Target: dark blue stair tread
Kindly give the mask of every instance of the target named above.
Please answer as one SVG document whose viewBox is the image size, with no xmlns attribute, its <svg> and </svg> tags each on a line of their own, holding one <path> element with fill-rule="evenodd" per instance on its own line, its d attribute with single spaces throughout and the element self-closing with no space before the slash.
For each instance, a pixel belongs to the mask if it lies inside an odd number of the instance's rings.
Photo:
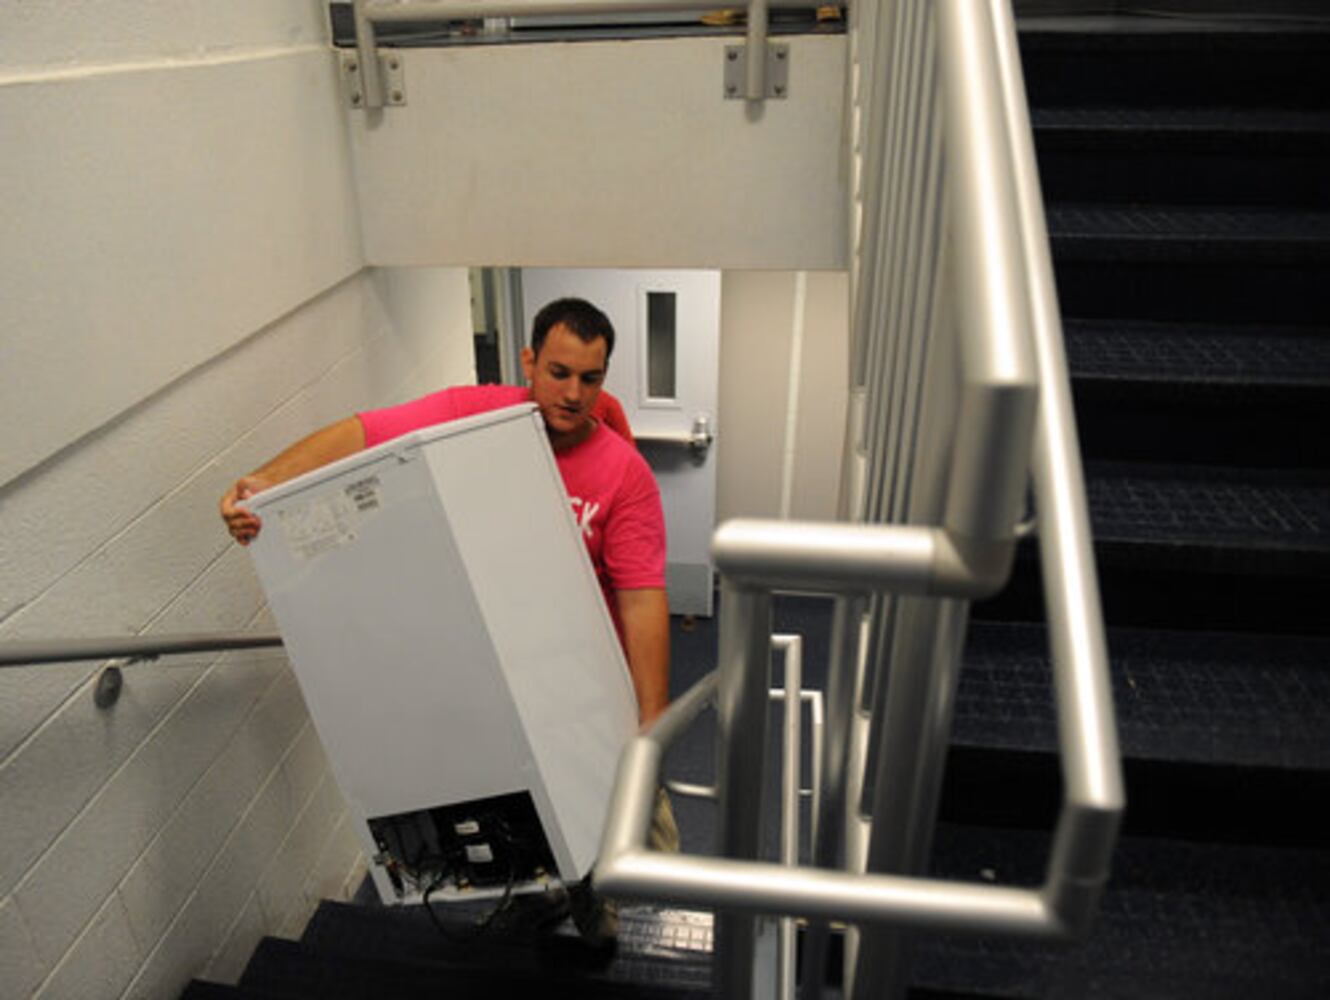
<svg viewBox="0 0 1330 1000">
<path fill-rule="evenodd" d="M 1313 212 L 1122 206 L 1054 205 L 1048 207 L 1047 224 L 1056 259 L 1133 260 L 1330 260 L 1330 214 Z"/>
<path fill-rule="evenodd" d="M 1124 756 L 1160 760 L 1276 767 L 1330 768 L 1330 740 L 1325 723 L 1330 711 L 1330 638 L 1111 629 L 1108 634 L 1112 682 L 1121 748 Z M 957 693 L 953 739 L 960 744 L 1053 752 L 1057 746 L 1057 724 L 1046 632 L 1041 624 L 972 623 Z"/>
<path fill-rule="evenodd" d="M 710 983 L 710 915 L 661 907 L 629 905 L 621 906 L 618 945 L 612 961 L 605 963 L 588 953 L 569 926 L 562 929 L 568 933 L 510 938 L 498 933 L 487 934 L 469 943 L 458 943 L 442 936 L 421 907 L 355 906 L 324 901 L 307 926 L 301 942 L 313 952 L 420 962 L 455 961 L 538 974 L 570 975 L 608 982 L 635 982 L 673 988 L 705 989 Z M 435 909 L 450 925 L 475 920 L 483 908 L 448 906 Z"/>
<path fill-rule="evenodd" d="M 1072 131 L 1108 131 L 1231 132 L 1247 136 L 1255 133 L 1330 134 L 1330 113 L 1323 110 L 1305 110 L 1278 108 L 1224 107 L 1114 106 L 1037 107 L 1029 111 L 1034 128 L 1061 129 Z"/>
<path fill-rule="evenodd" d="M 1063 324 L 1069 367 L 1074 379 L 1124 379 L 1154 382 L 1323 387 L 1330 384 L 1330 330 L 1284 327 L 1162 322 L 1143 320 L 1086 319 L 1069 318 Z"/>
<path fill-rule="evenodd" d="M 1169 139 L 1212 139 L 1224 141 L 1226 148 L 1232 143 L 1259 144 L 1274 138 L 1302 140 L 1318 148 L 1323 145 L 1330 147 L 1330 113 L 1323 111 L 1291 110 L 1276 108 L 1182 107 L 1080 107 L 1036 108 L 1031 110 L 1031 121 L 1039 141 L 1056 136 L 1097 138 L 1109 142 L 1121 141 L 1151 143 Z"/>
<path fill-rule="evenodd" d="M 1105 901 L 1119 894 L 1174 893 L 1184 896 L 1226 898 L 1244 904 L 1286 903 L 1317 915 L 1315 924 L 1330 920 L 1330 847 L 1282 847 L 1212 843 L 1156 837 L 1122 835 L 1113 856 Z M 941 822 L 936 829 L 929 871 L 934 877 L 1024 887 L 1042 884 L 1052 844 L 1052 828 L 1035 830 Z"/>
<path fill-rule="evenodd" d="M 1185 558 L 1184 546 L 1281 550 L 1322 555 L 1330 551 L 1330 480 L 1321 475 L 1267 470 L 1190 467 L 1161 468 L 1139 463 L 1087 462 L 1085 469 L 1088 501 L 1096 543 L 1163 544 L 1173 549 L 1175 558 Z"/>
<path fill-rule="evenodd" d="M 1021 15 L 1018 25 L 1020 42 L 1023 49 L 1078 52 L 1103 51 L 1122 53 L 1140 51 L 1152 54 L 1165 51 L 1198 51 L 1209 54 L 1219 49 L 1248 53 L 1265 52 L 1330 51 L 1330 26 L 1323 17 L 1314 16 L 1303 19 L 1280 14 L 1264 19 L 1254 14 L 1245 15 L 1237 22 L 1222 17 L 1162 18 L 1154 15 L 1121 13 L 1102 18 L 1080 18 L 1073 20 L 1063 16 L 1042 17 L 1035 15 Z"/>
<path fill-rule="evenodd" d="M 302 943 L 269 938 L 261 942 L 240 982 L 242 986 L 306 996 L 342 1000 L 376 1000 L 380 997 L 435 999 L 446 989 L 446 997 L 476 997 L 538 995 L 576 1000 L 582 997 L 632 997 L 665 999 L 709 996 L 709 990 L 634 982 L 618 982 L 586 976 L 535 972 L 511 965 L 478 965 L 462 962 L 447 963 L 337 954 L 311 950 Z"/>
<path fill-rule="evenodd" d="M 1286 997 L 1323 996 L 1330 974 L 1330 870 L 1330 855 L 1327 851 L 1186 843 L 1162 839 L 1122 837 L 1094 928 L 1086 942 L 1063 947 L 989 938 L 919 938 L 913 982 L 939 988 L 963 987 L 1003 995 L 1042 997 L 1101 996 L 1221 997 L 1255 995 Z M 941 877 L 1026 886 L 1039 883 L 1050 840 L 1045 833 L 943 825 L 936 834 L 932 873 Z"/>
<path fill-rule="evenodd" d="M 1022 18 L 1020 44 L 1030 101 L 1033 106 L 1152 104 L 1161 103 L 1313 107 L 1324 106 L 1330 40 L 1323 21 L 1306 24 L 1272 23 L 1266 26 L 1245 19 L 1241 26 L 1143 19 L 1137 31 L 1115 16 L 1111 30 L 1095 30 L 1092 22 L 1080 20 L 1077 30 L 1068 30 L 1065 20 L 1056 31 Z"/>
<path fill-rule="evenodd" d="M 289 993 L 280 994 L 259 990 L 249 989 L 202 980 L 193 980 L 180 995 L 180 1000 L 287 1000 L 294 995 Z"/>
</svg>

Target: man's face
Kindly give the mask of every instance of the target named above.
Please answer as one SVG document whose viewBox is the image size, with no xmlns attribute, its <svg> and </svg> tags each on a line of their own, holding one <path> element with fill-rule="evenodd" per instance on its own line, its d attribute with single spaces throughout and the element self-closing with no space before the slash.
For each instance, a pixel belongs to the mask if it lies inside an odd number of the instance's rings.
<svg viewBox="0 0 1330 1000">
<path fill-rule="evenodd" d="M 522 351 L 523 371 L 530 386 L 532 399 L 538 406 L 554 443 L 576 443 L 591 430 L 591 411 L 599 394 L 606 372 L 606 341 L 602 337 L 586 343 L 564 325 L 559 324 L 550 329 L 538 355 L 528 347 Z"/>
</svg>

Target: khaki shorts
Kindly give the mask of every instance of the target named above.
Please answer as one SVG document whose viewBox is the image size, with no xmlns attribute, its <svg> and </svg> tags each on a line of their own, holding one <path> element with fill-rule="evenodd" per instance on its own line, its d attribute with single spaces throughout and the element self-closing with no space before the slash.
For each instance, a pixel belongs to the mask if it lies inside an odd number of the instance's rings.
<svg viewBox="0 0 1330 1000">
<path fill-rule="evenodd" d="M 670 799 L 664 788 L 658 788 L 656 804 L 647 840 L 648 847 L 653 850 L 670 853 L 678 853 L 680 848 L 680 838 Z"/>
</svg>

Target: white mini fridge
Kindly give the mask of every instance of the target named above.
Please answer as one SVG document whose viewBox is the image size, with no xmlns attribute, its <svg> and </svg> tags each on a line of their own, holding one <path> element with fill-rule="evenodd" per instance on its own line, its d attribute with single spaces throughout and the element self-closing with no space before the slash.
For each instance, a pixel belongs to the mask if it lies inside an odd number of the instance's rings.
<svg viewBox="0 0 1330 1000">
<path fill-rule="evenodd" d="M 366 851 L 379 896 L 388 903 L 485 897 L 542 887 L 553 877 L 571 883 L 589 872 L 597 852 L 619 753 L 636 728 L 636 701 L 625 661 L 537 410 L 525 404 L 411 433 L 256 495 L 248 504 L 264 521 L 251 550 L 305 699 Z"/>
</svg>

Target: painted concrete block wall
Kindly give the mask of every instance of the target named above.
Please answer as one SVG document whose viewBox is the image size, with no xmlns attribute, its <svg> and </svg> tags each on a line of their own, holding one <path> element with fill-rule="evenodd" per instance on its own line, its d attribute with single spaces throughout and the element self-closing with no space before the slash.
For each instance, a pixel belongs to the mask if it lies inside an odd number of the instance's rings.
<svg viewBox="0 0 1330 1000">
<path fill-rule="evenodd" d="M 784 36 L 791 52 L 788 96 L 756 107 L 724 96 L 725 37 L 401 49 L 408 103 L 373 116 L 351 115 L 353 160 L 360 190 L 367 259 L 375 265 L 421 265 L 832 269 L 846 266 L 844 125 L 845 43 L 843 36 Z"/>
<path fill-rule="evenodd" d="M 848 280 L 845 272 L 727 271 L 722 277 L 722 301 L 719 419 L 724 435 L 718 442 L 717 522 L 733 517 L 779 517 L 832 520 L 836 515 L 848 380 Z"/>
<path fill-rule="evenodd" d="M 224 535 L 215 505 L 227 483 L 297 437 L 346 413 L 473 377 L 466 273 L 445 269 L 389 274 L 365 268 L 322 3 L 301 0 L 160 0 L 137 4 L 39 0 L 4 5 L 0 79 L 0 197 L 7 208 L 0 257 L 0 413 L 12 430 L 0 455 L 0 640 L 272 627 L 246 554 Z M 354 881 L 360 855 L 293 676 L 280 650 L 177 657 L 126 667 L 124 694 L 110 710 L 96 709 L 91 694 L 100 663 L 0 670 L 0 996 L 174 996 L 190 976 L 234 977 L 261 934 L 297 931 L 319 895 L 338 895 Z"/>
<path fill-rule="evenodd" d="M 0 159 L 0 194 L 8 213 L 0 255 L 7 304 L 0 322 L 0 419 L 30 427 L 0 458 L 0 479 L 13 478 L 119 414 L 289 308 L 361 266 L 356 216 L 339 210 L 352 197 L 330 55 L 313 45 L 291 52 L 93 73 L 71 71 L 0 86 L 0 121 L 12 154 Z M 45 423 L 25 420 L 78 370 L 100 372 Z M 200 219 L 199 204 L 228 207 Z"/>
<path fill-rule="evenodd" d="M 0 768 L 0 899 L 34 947 L 17 952 L 27 974 L 0 979 L 11 983 L 50 975 L 40 995 L 59 996 L 79 962 L 105 969 L 109 942 L 134 944 L 124 955 L 138 996 L 163 996 L 190 975 L 234 973 L 261 933 L 297 931 L 319 895 L 340 892 L 359 855 L 289 668 L 278 652 L 168 658 L 160 665 L 131 665 L 121 703 L 103 712 L 91 702 L 97 665 L 65 665 L 0 673 L 4 755 Z M 271 627 L 245 553 L 226 539 L 216 515 L 216 499 L 231 479 L 306 432 L 358 408 L 406 398 L 471 376 L 467 283 L 464 271 L 388 275 L 363 270 L 258 332 L 1 492 L 0 534 L 6 551 L 37 553 L 24 563 L 6 559 L 6 570 L 26 600 L 0 627 L 0 638 Z M 61 539 L 70 549 L 71 569 L 50 571 L 39 557 L 42 539 Z M 419 309 L 422 296 L 436 300 L 432 323 L 397 326 L 389 318 Z M 143 503 L 122 527 L 98 520 L 97 508 Z"/>
</svg>

